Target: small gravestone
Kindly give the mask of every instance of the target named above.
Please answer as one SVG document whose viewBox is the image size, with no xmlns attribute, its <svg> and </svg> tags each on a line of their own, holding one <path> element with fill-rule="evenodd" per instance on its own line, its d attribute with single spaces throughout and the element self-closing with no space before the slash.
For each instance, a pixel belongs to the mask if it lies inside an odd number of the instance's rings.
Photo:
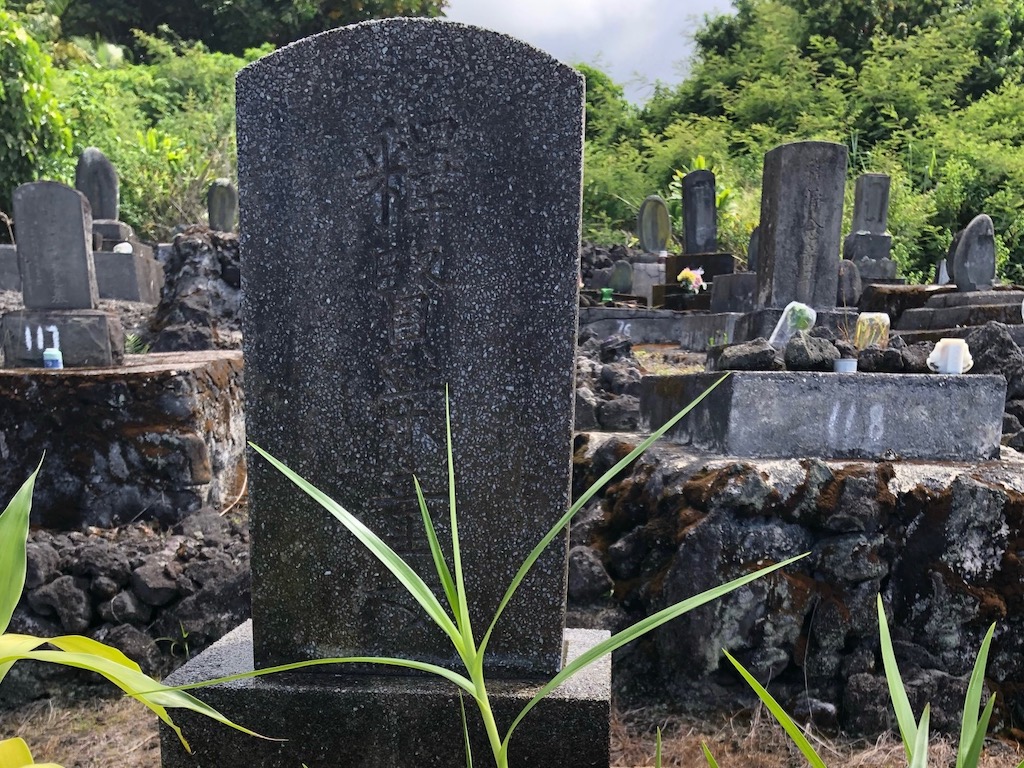
<svg viewBox="0 0 1024 768">
<path fill-rule="evenodd" d="M 92 222 L 90 204 L 83 193 L 57 182 L 41 181 L 21 185 L 15 191 L 13 197 L 15 223 L 17 228 L 17 247 L 25 308 L 47 310 L 96 309 L 98 298 L 91 242 Z"/>
<path fill-rule="evenodd" d="M 947 263 L 947 259 L 943 257 L 936 266 L 934 283 L 938 285 L 946 285 L 950 283 L 951 279 L 948 270 Z"/>
<path fill-rule="evenodd" d="M 608 285 L 615 293 L 624 294 L 630 294 L 633 289 L 633 265 L 624 259 L 620 259 L 613 264 L 611 274 L 608 281 Z"/>
<path fill-rule="evenodd" d="M 855 308 L 860 300 L 863 289 L 860 273 L 856 262 L 844 259 L 839 262 L 839 276 L 837 296 L 837 306 L 847 308 Z"/>
<path fill-rule="evenodd" d="M 114 365 L 123 359 L 123 332 L 117 316 L 96 309 L 98 294 L 91 242 L 91 219 L 89 202 L 81 192 L 56 182 L 42 181 L 19 185 L 13 196 L 24 309 L 4 314 L 2 324 L 4 358 L 6 367 L 43 367 L 43 352 L 48 349 L 61 350 L 65 367 L 93 367 Z"/>
<path fill-rule="evenodd" d="M 688 254 L 708 254 L 717 252 L 717 226 L 716 185 L 714 173 L 708 170 L 696 170 L 686 174 L 683 179 L 683 203 L 684 251 Z"/>
<path fill-rule="evenodd" d="M 896 275 L 896 263 L 890 257 L 892 239 L 890 234 L 886 231 L 890 189 L 890 176 L 883 174 L 864 174 L 858 177 L 855 188 L 855 198 L 852 228 L 843 243 L 844 259 L 856 262 L 862 278 L 868 281 L 894 282 Z"/>
<path fill-rule="evenodd" d="M 664 199 L 656 195 L 651 195 L 646 198 L 641 205 L 638 213 L 637 222 L 638 236 L 641 248 L 647 253 L 657 254 L 666 251 L 671 232 L 671 223 L 668 207 Z"/>
<path fill-rule="evenodd" d="M 207 200 L 209 227 L 214 231 L 227 232 L 234 232 L 238 214 L 238 194 L 236 189 L 229 179 L 219 178 L 212 183 L 208 191 Z"/>
<path fill-rule="evenodd" d="M 780 308 L 792 301 L 798 301 L 816 308 L 834 308 L 837 294 L 844 187 L 847 164 L 847 150 L 843 144 L 807 141 L 781 145 L 768 152 L 764 161 L 758 277 L 758 304 L 765 307 Z"/>
<path fill-rule="evenodd" d="M 90 146 L 80 156 L 77 164 L 75 178 L 75 188 L 84 194 L 89 200 L 93 218 L 99 220 L 117 220 L 119 216 L 119 179 L 115 167 L 100 149 Z"/>
<path fill-rule="evenodd" d="M 759 263 L 760 232 L 761 228 L 760 225 L 754 227 L 751 233 L 747 251 L 747 264 L 746 271 L 751 272 L 757 272 Z"/>
<path fill-rule="evenodd" d="M 388 19 L 331 30 L 280 49 L 240 71 L 237 81 L 238 160 L 243 263 L 247 438 L 270 451 L 378 533 L 438 591 L 413 479 L 418 478 L 442 542 L 448 540 L 445 398 L 450 393 L 462 560 L 474 629 L 492 615 L 524 557 L 568 508 L 571 475 L 583 125 L 583 80 L 578 73 L 536 49 L 501 34 L 440 20 Z M 328 656 L 396 656 L 460 668 L 453 646 L 386 570 L 329 514 L 254 453 L 249 459 L 252 533 L 252 635 L 242 629 L 175 674 L 181 681 L 241 662 L 258 666 Z M 226 768 L 339 764 L 452 766 L 463 763 L 458 698 L 450 683 L 419 675 L 350 673 L 346 668 L 205 690 L 204 698 L 262 733 L 289 737 L 287 745 L 255 741 L 211 726 L 188 734 L 201 762 Z M 559 536 L 525 579 L 490 638 L 487 669 L 506 714 L 579 648 L 564 631 L 567 536 Z M 593 692 L 539 706 L 512 740 L 513 765 L 608 765 L 608 708 L 600 681 Z M 164 766 L 195 764 L 170 737 L 164 740 Z"/>
<path fill-rule="evenodd" d="M 990 290 L 994 282 L 996 269 L 995 258 L 994 226 L 990 217 L 984 213 L 975 217 L 963 231 L 955 245 L 953 256 L 953 265 L 952 278 L 960 292 L 983 291 Z"/>
</svg>

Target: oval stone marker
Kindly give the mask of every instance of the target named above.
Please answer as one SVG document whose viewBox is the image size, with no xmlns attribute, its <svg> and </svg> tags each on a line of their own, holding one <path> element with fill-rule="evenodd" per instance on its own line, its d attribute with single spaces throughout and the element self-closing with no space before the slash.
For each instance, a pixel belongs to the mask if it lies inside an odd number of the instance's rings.
<svg viewBox="0 0 1024 768">
<path fill-rule="evenodd" d="M 992 220 L 988 215 L 982 214 L 975 217 L 961 233 L 953 255 L 953 270 L 951 276 L 959 292 L 979 291 L 990 290 L 994 281 L 996 268 L 995 260 L 994 227 Z"/>
<path fill-rule="evenodd" d="M 439 20 L 394 19 L 337 29 L 288 45 L 240 71 L 237 82 L 238 143 L 243 273 L 247 436 L 314 483 L 377 532 L 421 574 L 433 572 L 412 478 L 419 478 L 441 540 L 449 538 L 445 454 L 445 390 L 451 393 L 454 460 L 463 554 L 473 624 L 481 634 L 521 561 L 568 508 L 572 441 L 583 131 L 583 81 L 578 73 L 538 50 L 504 35 Z M 399 656 L 450 665 L 459 663 L 449 642 L 396 582 L 341 525 L 260 458 L 251 453 L 253 618 L 256 665 L 327 656 Z M 504 614 L 488 648 L 491 675 L 551 675 L 562 662 L 567 540 L 560 536 L 541 558 Z"/>
<path fill-rule="evenodd" d="M 644 200 L 639 209 L 637 220 L 638 236 L 641 248 L 648 253 L 659 253 L 666 250 L 671 233 L 671 225 L 670 216 L 667 204 L 664 199 L 657 195 L 651 195 Z"/>
<path fill-rule="evenodd" d="M 76 167 L 75 180 L 75 188 L 85 195 L 91 206 L 93 219 L 106 220 L 117 220 L 119 215 L 119 179 L 115 168 L 102 151 L 95 147 L 88 147 L 80 156 Z"/>
</svg>

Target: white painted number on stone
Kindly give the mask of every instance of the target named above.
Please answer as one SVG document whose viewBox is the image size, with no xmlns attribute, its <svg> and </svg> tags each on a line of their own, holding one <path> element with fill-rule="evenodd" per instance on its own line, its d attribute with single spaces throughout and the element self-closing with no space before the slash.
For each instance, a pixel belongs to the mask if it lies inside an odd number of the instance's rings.
<svg viewBox="0 0 1024 768">
<path fill-rule="evenodd" d="M 44 327 L 42 326 L 36 326 L 35 332 L 36 350 L 42 351 L 48 348 L 60 349 L 60 339 L 58 327 L 54 325 Z M 25 331 L 25 335 L 26 351 L 33 352 L 33 335 L 31 327 L 26 326 Z M 52 342 L 48 347 L 45 343 L 45 334 L 51 334 Z"/>
</svg>

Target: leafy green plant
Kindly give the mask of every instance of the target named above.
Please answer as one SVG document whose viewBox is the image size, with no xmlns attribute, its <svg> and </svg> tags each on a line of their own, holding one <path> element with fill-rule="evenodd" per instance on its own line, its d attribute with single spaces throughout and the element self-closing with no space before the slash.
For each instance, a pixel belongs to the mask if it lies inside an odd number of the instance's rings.
<svg viewBox="0 0 1024 768">
<path fill-rule="evenodd" d="M 23 485 L 0 516 L 0 683 L 17 660 L 32 660 L 84 669 L 98 673 L 147 706 L 177 734 L 186 750 L 190 750 L 188 743 L 169 715 L 168 708 L 183 708 L 199 713 L 254 736 L 258 734 L 232 722 L 215 710 L 189 694 L 165 686 L 143 673 L 138 665 L 116 649 L 83 636 L 65 636 L 45 638 L 6 632 L 24 587 L 27 561 L 26 550 L 32 495 L 38 468 Z M 27 745 L 20 739 L 0 740 L 0 766 L 18 768 L 24 765 L 34 765 Z"/>
<path fill-rule="evenodd" d="M 535 562 L 572 519 L 602 487 L 649 448 L 651 444 L 670 429 L 729 375 L 725 375 L 694 401 L 636 447 L 582 494 L 536 545 L 519 568 L 503 596 L 482 638 L 478 642 L 469 609 L 461 556 L 456 499 L 455 469 L 453 463 L 450 410 L 446 400 L 447 458 L 451 543 L 447 554 L 442 548 L 418 481 L 414 481 L 425 534 L 446 605 L 434 595 L 421 576 L 388 545 L 347 510 L 259 446 L 251 446 L 301 490 L 330 512 L 391 572 L 437 626 L 445 633 L 463 664 L 464 674 L 424 662 L 388 657 L 356 657 L 307 661 L 233 675 L 178 688 L 184 690 L 321 664 L 346 663 L 375 663 L 429 672 L 452 682 L 478 706 L 496 768 L 508 768 L 510 739 L 528 713 L 563 682 L 587 666 L 676 617 L 797 560 L 801 555 L 751 573 L 661 610 L 589 649 L 551 678 L 522 709 L 502 734 L 493 713 L 484 672 L 484 662 L 488 643 L 504 609 Z"/>
<path fill-rule="evenodd" d="M 930 705 L 925 705 L 920 721 L 915 720 L 897 663 L 882 600 L 879 594 L 877 605 L 881 651 L 890 697 L 896 717 L 909 768 L 927 768 Z M 995 700 L 992 695 L 979 716 L 984 680 L 990 646 L 995 628 L 994 623 L 988 629 L 978 653 L 965 697 L 955 768 L 977 768 Z M 780 724 L 812 768 L 827 768 L 802 731 L 771 694 L 727 651 L 723 652 L 772 715 Z M 714 758 L 704 744 L 703 751 L 709 768 L 717 768 Z M 1023 760 L 1015 768 L 1024 768 Z"/>
<path fill-rule="evenodd" d="M 141 337 L 135 333 L 125 333 L 125 354 L 147 354 L 150 350 L 150 345 L 143 342 Z"/>
</svg>

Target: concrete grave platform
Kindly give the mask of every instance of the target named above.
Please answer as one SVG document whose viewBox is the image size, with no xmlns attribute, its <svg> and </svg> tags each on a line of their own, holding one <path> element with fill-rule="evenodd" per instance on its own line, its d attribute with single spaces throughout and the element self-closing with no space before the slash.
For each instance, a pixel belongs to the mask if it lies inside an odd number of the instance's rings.
<svg viewBox="0 0 1024 768">
<path fill-rule="evenodd" d="M 0 335 L 2 339 L 3 363 L 7 368 L 43 368 L 43 351 L 49 347 L 59 348 L 63 354 L 64 368 L 105 367 L 121 364 L 124 356 L 124 333 L 118 315 L 101 310 L 40 310 L 26 309 L 5 313 L 0 321 Z"/>
<path fill-rule="evenodd" d="M 778 322 L 781 318 L 784 310 L 780 308 L 762 308 L 744 315 L 735 323 L 735 335 L 733 341 L 738 342 L 750 341 L 756 338 L 769 338 Z M 815 327 L 826 327 L 837 333 L 841 333 L 843 329 L 847 328 L 851 339 L 857 319 L 858 313 L 857 309 L 845 309 L 838 308 L 833 310 L 816 309 L 816 318 Z"/>
<path fill-rule="evenodd" d="M 285 742 L 256 739 L 180 709 L 175 715 L 195 753 L 185 753 L 173 731 L 161 726 L 161 749 L 164 768 L 188 768 L 199 765 L 221 768 L 293 768 L 300 765 L 360 768 L 423 766 L 461 768 L 465 763 L 458 691 L 453 684 L 440 685 L 434 676 L 333 674 L 344 667 L 334 666 L 326 674 L 287 674 L 237 681 L 192 692 L 238 723 L 269 737 L 287 738 Z M 609 735 L 611 664 L 608 656 L 567 681 L 536 707 L 516 730 L 510 743 L 510 765 L 534 768 L 607 768 L 609 761 Z M 246 622 L 167 678 L 168 685 L 181 685 L 253 670 L 252 623 Z M 519 681 L 505 679 L 489 681 L 488 689 L 501 733 L 542 684 L 540 680 Z M 564 657 L 568 662 L 610 635 L 607 631 L 567 629 L 564 636 Z M 493 760 L 473 701 L 465 701 L 475 763 L 487 764 Z"/>
<path fill-rule="evenodd" d="M 908 342 L 931 341 L 949 337 L 962 338 L 977 328 L 993 321 L 1011 325 L 1022 325 L 1021 305 L 1024 300 L 1024 290 L 1003 289 L 987 291 L 947 293 L 930 297 L 924 307 L 906 310 L 901 316 L 894 331 L 900 335 Z"/>
<path fill-rule="evenodd" d="M 579 307 L 579 331 L 591 330 L 601 338 L 617 334 L 628 336 L 636 343 L 679 343 L 683 313 L 669 310 L 641 308 L 593 307 Z"/>
<path fill-rule="evenodd" d="M 727 455 L 770 458 L 805 457 L 864 459 L 915 459 L 966 461 L 998 459 L 1006 384 L 1002 375 L 943 376 L 924 374 L 822 373 L 800 372 L 734 372 L 668 433 L 668 440 Z M 720 372 L 647 378 L 642 379 L 640 400 L 642 428 L 652 430 L 658 428 L 721 377 Z"/>
<path fill-rule="evenodd" d="M 236 498 L 245 476 L 242 356 L 238 351 L 206 351 L 126 356 L 125 367 L 78 369 L 0 369 L 0 453 L 5 471 L 0 472 L 0 497 L 10 498 L 45 454 L 33 501 L 32 522 L 50 529 L 75 529 L 88 525 L 108 527 L 136 519 L 158 519 L 169 523 L 204 505 L 222 507 Z"/>
</svg>

